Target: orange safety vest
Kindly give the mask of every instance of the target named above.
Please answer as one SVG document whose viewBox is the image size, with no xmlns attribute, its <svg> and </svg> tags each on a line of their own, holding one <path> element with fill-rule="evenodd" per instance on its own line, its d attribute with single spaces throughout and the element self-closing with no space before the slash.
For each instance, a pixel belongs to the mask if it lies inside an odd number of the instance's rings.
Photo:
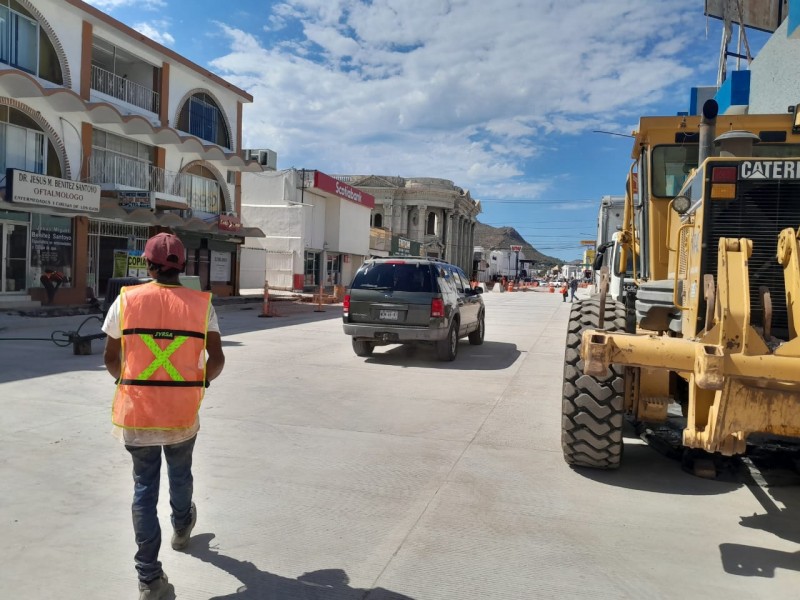
<svg viewBox="0 0 800 600">
<path fill-rule="evenodd" d="M 188 428 L 195 422 L 205 390 L 206 341 L 211 294 L 182 287 L 153 283 L 122 288 L 120 292 L 120 321 L 122 332 L 122 368 L 112 407 L 112 421 L 115 425 L 126 428 L 166 430 Z"/>
</svg>

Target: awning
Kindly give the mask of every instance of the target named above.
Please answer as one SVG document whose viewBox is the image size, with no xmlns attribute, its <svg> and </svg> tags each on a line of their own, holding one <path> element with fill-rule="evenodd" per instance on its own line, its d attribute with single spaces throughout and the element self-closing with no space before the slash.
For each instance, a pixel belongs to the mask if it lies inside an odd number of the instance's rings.
<svg viewBox="0 0 800 600">
<path fill-rule="evenodd" d="M 21 101 L 44 101 L 57 112 L 63 114 L 80 113 L 80 119 L 120 134 L 137 138 L 156 146 L 170 145 L 179 147 L 182 152 L 195 153 L 201 158 L 229 170 L 238 171 L 261 172 L 264 168 L 255 160 L 245 161 L 238 153 L 226 150 L 220 146 L 208 143 L 195 136 L 183 133 L 172 128 L 153 124 L 146 116 L 124 114 L 115 106 L 106 102 L 87 102 L 71 89 L 64 87 L 43 87 L 33 76 L 18 70 L 0 70 L 0 94 Z"/>
<path fill-rule="evenodd" d="M 242 237 L 265 238 L 266 236 L 264 232 L 260 228 L 256 227 L 243 227 L 238 234 Z"/>
<path fill-rule="evenodd" d="M 116 199 L 108 198 L 101 198 L 100 212 L 89 215 L 92 219 L 110 220 L 141 225 L 155 225 L 198 234 L 205 237 L 213 235 L 224 237 L 230 239 L 239 239 L 247 237 L 254 237 L 263 238 L 267 236 L 259 227 L 242 227 L 236 232 L 219 228 L 217 223 L 205 221 L 197 217 L 185 218 L 176 213 L 163 213 L 155 212 L 145 208 L 138 208 L 132 211 L 126 210 L 118 205 Z M 0 205 L 5 204 L 18 210 L 18 206 L 0 201 Z"/>
</svg>

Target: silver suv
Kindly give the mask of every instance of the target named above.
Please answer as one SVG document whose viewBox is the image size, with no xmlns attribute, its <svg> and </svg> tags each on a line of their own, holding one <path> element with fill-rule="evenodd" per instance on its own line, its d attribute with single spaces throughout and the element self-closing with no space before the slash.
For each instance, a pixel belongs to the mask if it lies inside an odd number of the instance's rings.
<svg viewBox="0 0 800 600">
<path fill-rule="evenodd" d="M 359 356 L 370 356 L 375 346 L 393 344 L 433 343 L 440 360 L 453 361 L 457 355 L 459 339 L 466 336 L 472 345 L 483 344 L 485 329 L 485 311 L 480 288 L 472 289 L 469 280 L 460 268 L 440 260 L 422 257 L 391 257 L 370 259 L 359 268 L 344 299 L 343 320 L 344 333 L 351 336 L 354 351 Z"/>
</svg>

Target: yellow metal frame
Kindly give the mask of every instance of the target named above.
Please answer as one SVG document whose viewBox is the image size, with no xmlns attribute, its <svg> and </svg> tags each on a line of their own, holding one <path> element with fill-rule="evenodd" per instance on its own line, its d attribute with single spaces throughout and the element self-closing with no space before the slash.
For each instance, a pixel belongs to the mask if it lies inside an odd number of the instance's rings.
<svg viewBox="0 0 800 600">
<path fill-rule="evenodd" d="M 800 340 L 792 329 L 792 339 L 773 352 L 750 323 L 749 277 L 748 263 L 752 250 L 752 240 L 721 238 L 718 250 L 718 276 L 714 323 L 709 331 L 700 332 L 699 338 L 687 339 L 664 334 L 626 334 L 592 330 L 583 333 L 582 350 L 586 375 L 605 376 L 609 364 L 677 372 L 689 379 L 689 407 L 683 441 L 686 446 L 731 455 L 744 452 L 748 435 L 755 432 L 800 438 Z M 789 229 L 781 233 L 777 257 L 783 266 L 791 322 L 800 323 L 800 232 Z"/>
<path fill-rule="evenodd" d="M 680 302 L 678 296 L 678 286 L 680 275 L 680 271 L 678 263 L 676 262 L 674 272 L 673 300 L 673 304 L 682 311 L 688 310 L 689 306 L 683 306 Z M 681 234 L 684 229 L 694 229 L 694 223 L 687 223 L 678 228 L 676 236 L 677 238 L 677 244 L 680 244 Z"/>
</svg>

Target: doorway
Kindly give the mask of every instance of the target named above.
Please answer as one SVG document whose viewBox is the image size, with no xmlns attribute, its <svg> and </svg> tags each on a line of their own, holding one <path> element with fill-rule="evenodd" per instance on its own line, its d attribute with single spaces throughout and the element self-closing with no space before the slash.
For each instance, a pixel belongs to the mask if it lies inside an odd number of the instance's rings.
<svg viewBox="0 0 800 600">
<path fill-rule="evenodd" d="M 87 263 L 87 286 L 91 288 L 97 297 L 104 297 L 106 293 L 109 279 L 113 277 L 115 250 L 143 250 L 149 235 L 149 227 L 120 223 L 89 220 L 88 249 L 89 259 Z"/>
<path fill-rule="evenodd" d="M 27 278 L 28 250 L 28 225 L 24 223 L 0 221 L 0 293 L 19 293 L 26 292 L 28 285 Z"/>
</svg>

